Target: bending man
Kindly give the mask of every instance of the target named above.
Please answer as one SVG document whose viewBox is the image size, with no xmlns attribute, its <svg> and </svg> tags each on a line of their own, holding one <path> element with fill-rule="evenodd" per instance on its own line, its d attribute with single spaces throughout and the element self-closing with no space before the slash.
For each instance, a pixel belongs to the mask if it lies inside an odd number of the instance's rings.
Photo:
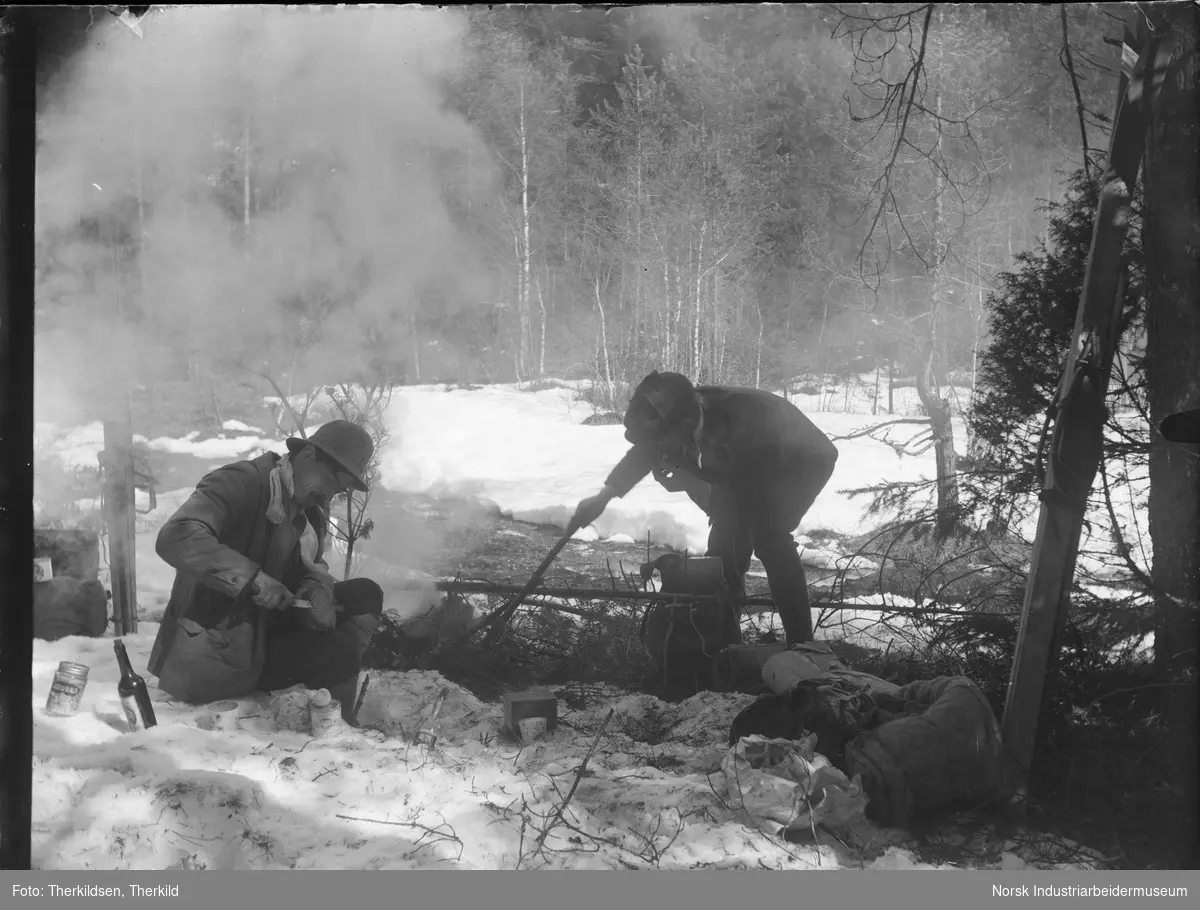
<svg viewBox="0 0 1200 910">
<path fill-rule="evenodd" d="M 625 437 L 633 446 L 609 475 L 601 492 L 580 502 L 573 520 L 579 528 L 596 521 L 613 498 L 622 497 L 651 472 L 670 491 L 684 490 L 709 515 L 708 555 L 722 558 L 730 597 L 742 598 L 752 553 L 762 562 L 789 644 L 812 641 L 813 631 L 806 575 L 792 534 L 833 473 L 838 454 L 836 447 L 806 416 L 784 398 L 761 390 L 712 386 L 695 387 L 683 374 L 655 372 L 646 377 L 636 389 L 624 418 Z"/>
</svg>

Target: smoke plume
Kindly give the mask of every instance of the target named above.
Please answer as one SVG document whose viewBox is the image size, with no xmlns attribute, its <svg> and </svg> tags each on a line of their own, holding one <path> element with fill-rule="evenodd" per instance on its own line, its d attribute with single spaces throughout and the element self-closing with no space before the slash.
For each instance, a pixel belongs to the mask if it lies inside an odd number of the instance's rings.
<svg viewBox="0 0 1200 910">
<path fill-rule="evenodd" d="M 454 301 L 486 298 L 489 278 L 473 241 L 454 220 L 445 200 L 464 159 L 490 179 L 471 126 L 445 106 L 441 83 L 459 67 L 460 19 L 456 12 L 416 7 L 335 10 L 200 6 L 157 9 L 143 21 L 143 40 L 110 17 L 95 20 L 86 48 L 44 90 L 40 100 L 37 217 L 39 248 L 35 407 L 39 421 L 103 419 L 123 388 L 185 377 L 191 359 L 235 373 L 239 366 L 301 375 L 298 385 L 350 378 L 369 358 L 403 357 L 411 350 L 410 317 L 423 297 Z"/>
</svg>

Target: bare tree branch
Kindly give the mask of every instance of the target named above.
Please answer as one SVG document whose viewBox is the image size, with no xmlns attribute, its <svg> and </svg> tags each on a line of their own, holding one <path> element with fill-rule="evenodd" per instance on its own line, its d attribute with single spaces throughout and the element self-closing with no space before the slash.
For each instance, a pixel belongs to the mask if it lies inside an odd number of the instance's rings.
<svg viewBox="0 0 1200 910">
<path fill-rule="evenodd" d="M 1077 76 L 1074 65 L 1069 35 L 1066 4 L 1060 4 L 1060 12 L 1063 42 L 1060 57 L 1069 75 L 1076 101 L 1076 109 L 1079 120 L 1083 154 L 1083 164 L 1086 177 L 1091 180 L 1090 161 L 1090 154 L 1087 136 L 1086 123 L 1084 117 L 1084 106 Z"/>
<path fill-rule="evenodd" d="M 292 418 L 298 433 L 303 440 L 307 438 L 303 420 L 291 404 L 287 396 L 272 376 L 264 372 L 254 369 L 243 364 L 243 369 L 266 380 L 272 387 L 284 407 Z"/>
<path fill-rule="evenodd" d="M 846 27 L 855 49 L 856 71 L 860 60 L 870 64 L 872 76 L 886 88 L 883 98 L 876 98 L 860 83 L 860 92 L 872 100 L 880 101 L 880 109 L 863 117 L 855 114 L 850 105 L 850 116 L 856 123 L 879 119 L 880 126 L 875 135 L 882 131 L 883 124 L 894 118 L 894 110 L 899 102 L 899 124 L 893 135 L 889 160 L 873 183 L 867 198 L 878 193 L 878 202 L 871 217 L 871 222 L 858 253 L 860 271 L 880 220 L 888 210 L 899 211 L 891 184 L 898 156 L 905 143 L 905 135 L 924 72 L 924 63 L 930 24 L 935 4 L 928 5 L 900 16 L 877 19 L 842 13 L 844 19 L 839 28 L 852 21 L 855 25 Z M 890 83 L 878 73 L 888 55 L 896 49 L 898 32 L 911 28 L 911 17 L 923 9 L 925 14 L 921 29 L 920 46 L 914 63 L 898 83 Z M 891 45 L 880 54 L 872 55 L 865 45 L 866 36 L 875 28 L 887 34 Z M 887 25 L 888 18 L 895 20 L 895 26 Z"/>
</svg>

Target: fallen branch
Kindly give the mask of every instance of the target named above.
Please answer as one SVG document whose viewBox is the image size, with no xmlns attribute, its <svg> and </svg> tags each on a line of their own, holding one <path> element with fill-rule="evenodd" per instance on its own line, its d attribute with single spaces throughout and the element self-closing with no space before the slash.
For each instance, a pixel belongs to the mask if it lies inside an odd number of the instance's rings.
<svg viewBox="0 0 1200 910">
<path fill-rule="evenodd" d="M 889 446 L 900 456 L 919 456 L 934 446 L 930 418 L 898 418 L 856 431 L 846 436 L 830 437 L 834 440 L 848 440 L 865 436 Z M 901 444 L 893 441 L 885 433 L 879 433 L 897 424 L 914 424 L 923 425 L 927 428 Z"/>
<path fill-rule="evenodd" d="M 575 793 L 586 769 L 589 760 L 594 753 L 616 710 L 611 707 L 576 772 L 573 782 L 565 797 L 556 810 L 548 825 L 540 832 L 535 843 L 534 855 L 541 853 L 546 839 L 553 829 L 563 821 L 563 815 Z"/>
<path fill-rule="evenodd" d="M 894 425 L 911 424 L 928 425 L 930 421 L 928 417 L 908 417 L 904 418 L 898 418 L 864 428 L 842 436 L 830 436 L 831 441 L 845 441 L 870 435 L 874 432 Z"/>
<path fill-rule="evenodd" d="M 647 822 L 647 829 L 644 833 L 638 830 L 633 831 L 634 836 L 640 841 L 641 850 L 631 851 L 655 868 L 659 867 L 662 860 L 674 845 L 684 830 L 685 824 L 682 814 L 676 809 L 678 823 L 675 827 L 674 833 L 665 838 L 666 842 L 660 846 L 659 837 L 665 816 L 660 814 L 652 829 Z"/>
<path fill-rule="evenodd" d="M 631 590 L 584 589 L 584 588 L 534 588 L 529 594 L 529 598 L 561 598 L 581 600 L 620 600 L 659 603 L 683 603 L 701 605 L 723 600 L 736 606 L 756 606 L 775 607 L 774 600 L 765 596 L 729 599 L 711 595 L 672 594 Z M 968 615 L 975 611 L 945 608 L 901 607 L 876 604 L 860 604 L 817 601 L 812 604 L 813 609 L 893 613 Z M 523 586 L 477 581 L 442 581 L 435 584 L 439 591 L 455 593 L 488 593 L 502 595 L 522 591 Z M 537 605 L 590 619 L 592 614 L 568 606 L 552 603 L 545 603 Z M 415 583 L 412 588 L 397 587 L 396 590 L 417 590 Z M 998 615 L 1020 615 L 1017 611 Z M 485 619 L 496 615 L 492 612 Z"/>
<path fill-rule="evenodd" d="M 526 592 L 526 586 L 485 581 L 443 580 L 435 583 L 435 589 L 447 593 L 484 593 L 502 595 L 512 595 L 524 593 L 525 597 L 541 597 L 586 600 L 628 600 L 671 603 L 705 603 L 722 599 L 715 595 L 679 594 L 616 588 L 535 587 Z M 744 605 L 774 606 L 774 602 L 768 597 L 748 597 L 732 601 Z M 424 587 L 420 582 L 414 581 L 391 586 L 396 590 L 418 590 Z"/>
<path fill-rule="evenodd" d="M 422 831 L 421 837 L 413 844 L 418 849 L 429 844 L 421 842 L 427 838 L 447 840 L 457 843 L 459 847 L 458 857 L 460 860 L 465 846 L 452 827 L 444 821 L 435 828 L 415 822 L 405 822 L 358 817 L 340 814 L 336 814 L 337 818 L 345 820 L 401 827 Z"/>
</svg>

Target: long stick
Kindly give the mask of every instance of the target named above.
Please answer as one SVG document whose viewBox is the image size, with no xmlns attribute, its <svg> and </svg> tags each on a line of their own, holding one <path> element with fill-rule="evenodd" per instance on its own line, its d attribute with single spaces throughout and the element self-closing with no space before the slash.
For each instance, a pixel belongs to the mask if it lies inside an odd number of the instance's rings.
<svg viewBox="0 0 1200 910">
<path fill-rule="evenodd" d="M 351 725 L 356 724 L 358 715 L 365 697 L 366 692 L 370 679 L 369 673 L 365 677 L 353 707 L 351 715 Z"/>
<path fill-rule="evenodd" d="M 1039 742 L 1039 726 L 1048 687 L 1055 684 L 1058 655 L 1074 578 L 1087 502 L 1104 450 L 1105 400 L 1120 328 L 1114 322 L 1124 265 L 1122 255 L 1136 183 L 1156 98 L 1169 73 L 1179 37 L 1167 28 L 1147 30 L 1144 8 L 1132 7 L 1126 11 L 1127 21 L 1123 46 L 1134 67 L 1124 72 L 1093 227 L 1079 306 L 1068 356 L 1056 394 L 1049 461 L 1041 497 L 1040 515 L 1001 726 L 1007 775 L 1013 793 L 1024 807 Z"/>
<path fill-rule="evenodd" d="M 721 600 L 717 595 L 697 594 L 680 594 L 620 588 L 584 588 L 544 586 L 529 588 L 528 584 L 523 585 L 507 584 L 488 581 L 462 580 L 446 580 L 435 582 L 436 589 L 443 592 L 512 595 L 524 593 L 524 597 L 554 597 L 566 599 L 595 600 L 628 600 L 669 603 L 706 603 Z M 736 603 L 767 606 L 774 605 L 769 597 L 748 597 L 732 601 Z M 394 589 L 403 591 L 407 586 L 414 590 L 421 586 L 416 582 L 406 583 L 402 582 Z"/>
<path fill-rule="evenodd" d="M 493 626 L 485 640 L 486 644 L 492 644 L 498 639 L 500 630 L 520 605 L 539 584 L 546 571 L 562 549 L 574 534 L 575 528 L 568 527 L 567 532 L 563 535 L 546 556 L 525 585 L 504 607 L 485 618 L 472 632 L 473 634 L 489 626 Z"/>
<path fill-rule="evenodd" d="M 589 760 L 599 745 L 600 740 L 614 715 L 615 709 L 610 708 L 589 749 L 576 772 L 572 785 L 562 802 L 558 807 L 551 821 L 540 833 L 535 844 L 534 855 L 540 852 L 547 837 L 562 819 L 563 815 L 573 796 L 585 772 Z"/>
<path fill-rule="evenodd" d="M 762 596 L 731 599 L 722 599 L 715 595 L 683 594 L 610 588 L 534 587 L 522 599 L 534 597 L 586 600 L 626 600 L 656 603 L 683 603 L 698 605 L 723 601 L 738 606 L 775 606 L 771 597 Z M 943 615 L 963 615 L 977 611 L 965 611 L 960 609 L 892 606 L 888 605 L 814 602 L 811 607 L 818 610 L 857 611 L 894 614 Z M 485 581 L 468 581 L 446 580 L 435 582 L 436 589 L 443 592 L 468 593 L 510 594 L 524 592 L 526 587 Z M 417 590 L 421 585 L 414 582 L 397 584 L 392 590 Z M 1001 612 L 994 615 L 1015 616 L 1017 612 Z M 557 604 L 547 604 L 550 608 L 561 609 Z M 493 612 L 485 620 L 490 621 L 497 613 Z M 563 610 L 581 615 L 579 611 Z"/>
</svg>

